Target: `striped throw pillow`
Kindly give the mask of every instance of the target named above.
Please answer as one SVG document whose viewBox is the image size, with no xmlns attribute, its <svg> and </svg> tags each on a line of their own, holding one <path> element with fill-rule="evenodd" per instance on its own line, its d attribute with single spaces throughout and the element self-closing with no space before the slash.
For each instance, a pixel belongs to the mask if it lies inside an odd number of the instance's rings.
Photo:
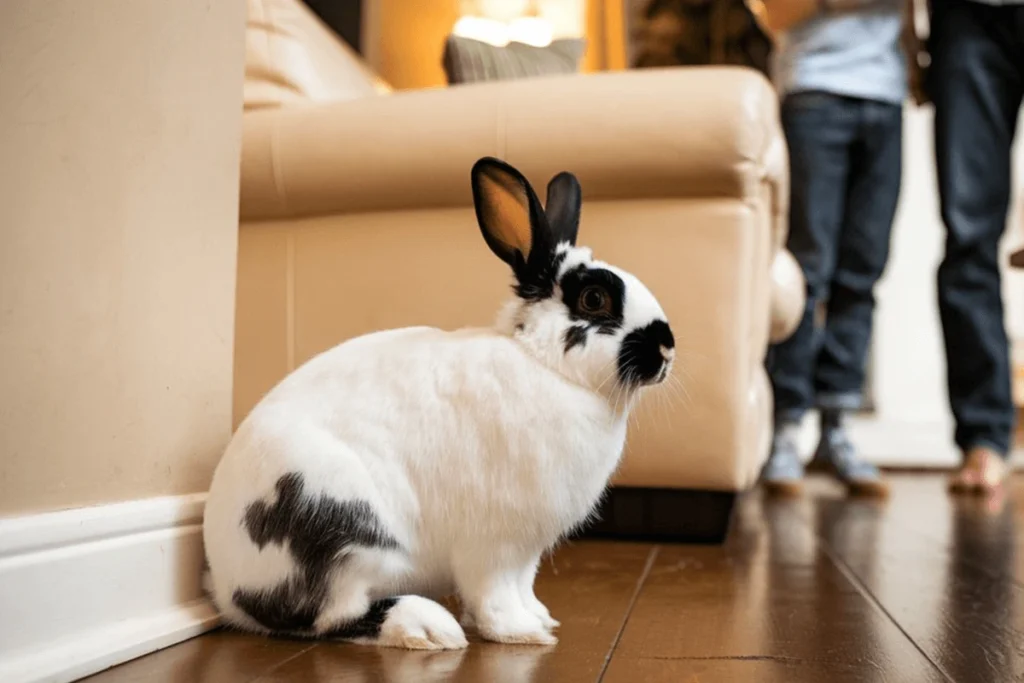
<svg viewBox="0 0 1024 683">
<path fill-rule="evenodd" d="M 449 85 L 487 81 L 506 80 L 551 75 L 579 72 L 579 63 L 585 48 L 585 41 L 581 39 L 558 39 L 543 48 L 514 42 L 502 47 L 459 36 L 449 36 L 446 42 L 443 59 L 443 64 Z"/>
</svg>

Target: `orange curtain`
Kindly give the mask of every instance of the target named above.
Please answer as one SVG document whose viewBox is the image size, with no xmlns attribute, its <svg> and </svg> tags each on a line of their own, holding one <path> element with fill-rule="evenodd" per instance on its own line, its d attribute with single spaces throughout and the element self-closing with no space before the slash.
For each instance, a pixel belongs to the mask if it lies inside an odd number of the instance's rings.
<svg viewBox="0 0 1024 683">
<path fill-rule="evenodd" d="M 369 12 L 366 42 L 375 44 L 367 46 L 368 54 L 372 51 L 373 57 L 369 59 L 385 81 L 397 90 L 443 87 L 447 84 L 442 64 L 444 44 L 460 14 L 460 0 L 372 0 Z"/>
<path fill-rule="evenodd" d="M 627 69 L 626 50 L 626 31 L 625 0 L 586 0 L 586 29 L 587 51 L 584 58 L 583 71 L 589 72 Z"/>
</svg>

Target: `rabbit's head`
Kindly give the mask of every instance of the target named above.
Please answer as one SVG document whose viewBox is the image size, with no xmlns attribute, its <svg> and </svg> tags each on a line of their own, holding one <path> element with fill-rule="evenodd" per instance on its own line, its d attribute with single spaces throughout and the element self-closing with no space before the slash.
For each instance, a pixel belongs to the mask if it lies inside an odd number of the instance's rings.
<svg viewBox="0 0 1024 683">
<path fill-rule="evenodd" d="M 609 397 L 630 396 L 639 388 L 663 382 L 670 372 L 674 356 L 674 337 L 664 312 L 655 297 L 634 275 L 593 258 L 590 249 L 576 246 L 581 207 L 581 189 L 576 177 L 566 171 L 557 175 L 548 183 L 546 207 L 542 205 L 530 184 L 520 172 L 500 160 L 487 157 L 479 160 L 472 169 L 472 186 L 477 219 L 487 245 L 513 270 L 515 294 L 497 327 L 515 338 L 543 363 L 572 380 Z"/>
</svg>

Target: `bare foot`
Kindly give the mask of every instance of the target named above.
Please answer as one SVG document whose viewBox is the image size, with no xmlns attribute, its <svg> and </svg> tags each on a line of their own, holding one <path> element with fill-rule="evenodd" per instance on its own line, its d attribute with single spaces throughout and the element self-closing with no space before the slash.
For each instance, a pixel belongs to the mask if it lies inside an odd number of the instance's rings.
<svg viewBox="0 0 1024 683">
<path fill-rule="evenodd" d="M 971 450 L 967 455 L 964 463 L 960 470 L 953 475 L 949 483 L 950 490 L 955 493 L 967 493 L 990 494 L 999 490 L 1008 473 L 1008 468 L 1005 460 L 992 450 L 984 447 L 979 447 Z"/>
</svg>

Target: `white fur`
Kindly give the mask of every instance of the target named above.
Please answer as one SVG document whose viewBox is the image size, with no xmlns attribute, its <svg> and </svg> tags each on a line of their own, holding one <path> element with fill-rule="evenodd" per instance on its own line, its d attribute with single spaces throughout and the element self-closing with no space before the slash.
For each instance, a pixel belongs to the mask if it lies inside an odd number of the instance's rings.
<svg viewBox="0 0 1024 683">
<path fill-rule="evenodd" d="M 625 441 L 627 412 L 637 392 L 621 388 L 613 375 L 619 346 L 627 331 L 664 315 L 651 293 L 633 276 L 613 268 L 627 284 L 624 329 L 615 335 L 591 335 L 583 347 L 564 352 L 563 334 L 571 322 L 559 296 L 537 303 L 509 302 L 493 329 L 466 329 L 452 332 L 420 327 L 380 332 L 352 339 L 310 360 L 275 387 L 241 424 L 215 472 L 207 504 L 204 531 L 214 598 L 228 621 L 245 629 L 261 629 L 231 602 L 234 589 L 272 587 L 295 570 L 288 549 L 271 543 L 258 550 L 241 523 L 247 506 L 259 499 L 273 502 L 277 478 L 294 471 L 304 475 L 307 494 L 322 492 L 338 500 L 367 500 L 401 550 L 354 549 L 334 573 L 330 599 L 317 624 L 318 629 L 364 614 L 372 600 L 393 596 L 440 596 L 457 591 L 466 612 L 463 623 L 474 623 L 484 638 L 500 642 L 551 644 L 557 623 L 532 593 L 539 558 L 591 512 L 619 461 Z M 377 643 L 404 647 L 464 648 L 463 631 L 447 611 L 428 599 L 403 597 L 389 613 Z M 589 250 L 569 248 L 564 267 L 591 262 Z"/>
</svg>

